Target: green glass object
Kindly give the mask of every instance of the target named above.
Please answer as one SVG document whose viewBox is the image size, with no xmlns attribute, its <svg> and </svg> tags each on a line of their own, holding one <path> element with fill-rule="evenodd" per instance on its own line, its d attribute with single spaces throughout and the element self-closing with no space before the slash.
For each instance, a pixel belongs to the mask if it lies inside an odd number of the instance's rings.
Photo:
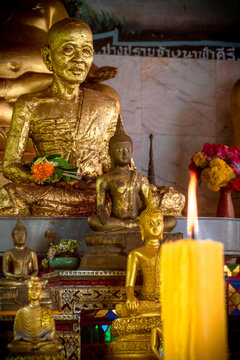
<svg viewBox="0 0 240 360">
<path fill-rule="evenodd" d="M 54 270 L 76 270 L 79 266 L 80 261 L 79 257 L 57 257 L 49 260 L 50 267 Z"/>
</svg>

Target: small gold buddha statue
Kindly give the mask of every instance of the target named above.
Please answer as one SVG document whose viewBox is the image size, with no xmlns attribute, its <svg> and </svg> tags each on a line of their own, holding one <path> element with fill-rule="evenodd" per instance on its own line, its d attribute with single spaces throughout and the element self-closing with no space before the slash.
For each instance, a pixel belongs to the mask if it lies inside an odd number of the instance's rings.
<svg viewBox="0 0 240 360">
<path fill-rule="evenodd" d="M 16 226 L 12 229 L 12 235 L 14 244 L 14 248 L 11 249 L 5 252 L 3 256 L 3 272 L 7 279 L 3 279 L 0 283 L 0 286 L 6 285 L 7 286 L 11 285 L 14 286 L 23 284 L 23 280 L 27 279 L 38 274 L 38 262 L 36 253 L 32 250 L 28 248 L 26 244 L 27 236 L 27 231 L 22 222 L 19 214 Z"/>
<path fill-rule="evenodd" d="M 96 182 L 97 200 L 97 215 L 93 215 L 88 218 L 89 225 L 94 231 L 107 232 L 115 232 L 125 230 L 138 229 L 139 213 L 146 207 L 150 186 L 148 179 L 143 175 L 130 168 L 133 148 L 133 144 L 132 139 L 128 136 L 124 130 L 120 116 L 119 115 L 115 134 L 109 139 L 109 153 L 112 164 L 112 170 L 109 172 L 98 177 Z M 169 232 L 176 226 L 176 217 L 168 215 L 164 217 L 164 231 Z M 107 197 L 109 196 L 111 200 L 111 213 L 109 217 L 107 207 Z"/>
<path fill-rule="evenodd" d="M 163 215 L 158 209 L 149 204 L 145 210 L 141 212 L 139 219 L 139 225 L 144 246 L 134 249 L 129 253 L 127 262 L 126 289 L 126 295 L 127 299 L 125 304 L 120 303 L 116 307 L 116 312 L 119 317 L 124 317 L 131 316 L 135 317 L 156 316 L 160 316 L 160 246 L 160 242 L 163 238 Z M 134 292 L 135 285 L 137 274 L 140 269 L 143 279 L 143 283 L 139 299 L 135 297 Z"/>
<path fill-rule="evenodd" d="M 116 314 L 120 317 L 112 322 L 111 333 L 116 339 L 107 346 L 107 359 L 155 359 L 158 353 L 158 338 L 162 331 L 161 315 L 160 296 L 160 244 L 163 234 L 163 216 L 159 209 L 153 206 L 150 202 L 145 210 L 141 212 L 139 222 L 142 238 L 144 242 L 144 246 L 131 251 L 128 256 L 126 282 L 126 302 L 117 304 L 116 307 Z M 137 274 L 140 269 L 143 279 L 140 296 L 136 298 L 135 291 L 135 287 Z M 162 338 L 160 337 L 160 348 L 162 348 Z"/>
<path fill-rule="evenodd" d="M 42 48 L 42 54 L 44 62 L 53 79 L 49 88 L 33 93 L 20 96 L 15 103 L 11 125 L 7 141 L 3 165 L 4 176 L 13 182 L 5 185 L 0 189 L 0 215 L 15 215 L 20 211 L 25 216 L 33 215 L 40 216 L 87 216 L 96 212 L 96 199 L 95 182 L 96 178 L 109 170 L 111 164 L 108 152 L 108 141 L 115 131 L 117 122 L 118 110 L 116 100 L 102 92 L 83 86 L 93 63 L 93 38 L 89 26 L 80 20 L 71 18 L 66 18 L 55 23 L 48 32 L 47 45 Z M 79 178 L 68 183 L 60 182 L 49 185 L 39 185 L 34 182 L 32 175 L 21 161 L 29 139 L 33 142 L 37 155 L 54 154 L 59 154 L 73 166 L 77 168 Z"/>
<path fill-rule="evenodd" d="M 28 290 L 28 296 L 30 304 L 18 310 L 14 322 L 14 340 L 8 345 L 8 349 L 12 352 L 34 352 L 32 351 L 41 352 L 56 352 L 62 349 L 62 345 L 56 335 L 55 324 L 52 313 L 52 310 L 46 306 L 41 305 L 40 302 L 42 291 L 42 281 L 37 277 L 33 277 L 27 282 Z"/>
</svg>

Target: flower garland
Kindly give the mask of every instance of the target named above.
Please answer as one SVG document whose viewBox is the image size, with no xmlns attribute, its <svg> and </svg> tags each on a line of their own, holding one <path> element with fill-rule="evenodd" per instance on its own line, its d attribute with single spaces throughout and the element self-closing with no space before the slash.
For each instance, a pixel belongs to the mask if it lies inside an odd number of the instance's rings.
<svg viewBox="0 0 240 360">
<path fill-rule="evenodd" d="M 30 162 L 26 165 L 30 170 L 33 176 L 34 181 L 39 184 L 44 184 L 46 183 L 51 184 L 57 182 L 61 180 L 68 182 L 73 178 L 82 178 L 77 176 L 77 168 L 71 168 L 70 164 L 66 160 L 61 157 L 61 154 L 55 154 L 49 155 L 45 154 L 44 156 L 37 156 Z"/>
<path fill-rule="evenodd" d="M 233 146 L 228 147 L 228 146 L 221 144 L 213 144 L 205 143 L 203 149 L 200 151 L 195 153 L 191 160 L 189 167 L 192 170 L 196 170 L 199 180 L 205 182 L 209 188 L 214 191 L 219 191 L 223 187 L 227 187 L 232 190 L 240 191 L 240 147 L 236 148 Z"/>
</svg>

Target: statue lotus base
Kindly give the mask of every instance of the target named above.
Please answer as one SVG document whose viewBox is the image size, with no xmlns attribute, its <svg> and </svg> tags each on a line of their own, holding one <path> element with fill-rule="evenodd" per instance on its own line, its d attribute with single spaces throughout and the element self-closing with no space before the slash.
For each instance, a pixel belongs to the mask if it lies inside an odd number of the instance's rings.
<svg viewBox="0 0 240 360">
<path fill-rule="evenodd" d="M 113 321 L 111 329 L 111 333 L 115 338 L 115 340 L 107 345 L 106 349 L 106 353 L 105 360 L 126 360 L 130 359 L 147 360 L 152 360 L 157 359 L 152 349 L 151 340 L 151 333 L 153 329 L 159 328 L 161 329 L 162 325 L 160 317 L 150 317 L 136 318 L 130 317 L 132 318 L 120 318 Z M 160 339 L 160 343 L 158 347 L 162 350 L 163 345 L 162 343 L 162 339 Z"/>
</svg>

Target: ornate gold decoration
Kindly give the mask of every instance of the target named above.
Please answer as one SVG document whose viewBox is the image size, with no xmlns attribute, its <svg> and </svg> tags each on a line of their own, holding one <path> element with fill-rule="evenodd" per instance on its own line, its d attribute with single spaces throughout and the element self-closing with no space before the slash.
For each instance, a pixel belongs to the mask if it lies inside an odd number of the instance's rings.
<svg viewBox="0 0 240 360">
<path fill-rule="evenodd" d="M 182 216 L 182 212 L 184 208 L 185 204 L 185 196 L 181 193 L 176 191 L 173 187 L 163 186 L 152 186 L 151 184 L 151 191 L 152 191 L 155 204 L 163 213 L 165 215 L 178 216 Z"/>
<path fill-rule="evenodd" d="M 62 311 L 67 314 L 70 313 L 79 314 L 82 310 L 101 309 L 103 308 L 111 310 L 120 301 L 125 301 L 126 297 L 125 287 L 123 286 L 100 285 L 96 286 L 87 286 L 83 287 L 77 286 L 73 288 L 69 289 L 64 287 L 62 288 L 52 290 L 54 291 L 58 291 L 60 300 L 59 306 Z"/>
<path fill-rule="evenodd" d="M 30 304 L 18 310 L 14 322 L 14 340 L 8 345 L 8 349 L 12 352 L 31 352 L 36 351 L 47 352 L 54 352 L 62 350 L 62 346 L 56 336 L 55 325 L 51 309 L 40 304 L 40 302 L 42 291 L 42 281 L 37 277 L 32 277 L 28 282 L 28 296 Z"/>
<path fill-rule="evenodd" d="M 107 345 L 105 359 L 108 360 L 128 360 L 132 359 L 139 360 L 148 360 L 163 359 L 159 353 L 163 354 L 162 348 L 163 348 L 162 340 L 155 342 L 153 338 L 152 334 L 145 333 L 145 334 L 132 335 L 126 336 L 124 338 L 118 338 L 114 340 L 114 341 Z M 153 329 L 152 332 L 155 336 L 155 329 Z"/>
<path fill-rule="evenodd" d="M 63 339 L 65 354 L 64 360 L 65 359 L 81 359 L 81 345 L 80 330 L 78 330 L 78 333 L 73 333 L 59 332 L 58 334 L 61 339 Z"/>
<path fill-rule="evenodd" d="M 138 318 L 132 317 L 128 318 L 122 318 L 114 320 L 114 321 L 111 327 L 111 334 L 115 337 L 121 337 L 126 335 L 135 334 L 144 334 L 147 332 L 151 332 L 151 330 L 157 328 L 161 328 L 162 326 L 162 322 L 160 318 L 160 317 L 153 318 L 142 317 Z"/>
</svg>

